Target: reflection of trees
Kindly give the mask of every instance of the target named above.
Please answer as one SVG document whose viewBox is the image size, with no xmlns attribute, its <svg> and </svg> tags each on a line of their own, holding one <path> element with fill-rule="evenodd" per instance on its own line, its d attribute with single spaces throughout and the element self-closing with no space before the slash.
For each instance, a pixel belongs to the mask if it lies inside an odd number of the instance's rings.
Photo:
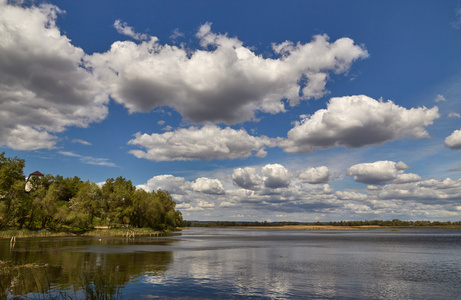
<svg viewBox="0 0 461 300">
<path fill-rule="evenodd" d="M 159 244 L 157 239 L 141 238 L 134 241 L 123 238 L 106 238 L 101 240 L 93 238 L 53 238 L 51 239 L 28 239 L 20 241 L 11 252 L 6 240 L 0 242 L 0 275 L 0 300 L 8 289 L 15 295 L 23 295 L 29 293 L 48 293 L 50 288 L 57 290 L 71 290 L 75 292 L 83 288 L 85 295 L 93 293 L 113 294 L 117 292 L 117 288 L 127 283 L 130 278 L 139 277 L 147 272 L 151 275 L 163 274 L 173 260 L 173 252 L 141 252 L 119 253 L 125 249 L 121 246 L 135 242 L 134 248 L 140 243 Z M 87 247 L 94 247 L 90 252 L 81 252 Z"/>
</svg>

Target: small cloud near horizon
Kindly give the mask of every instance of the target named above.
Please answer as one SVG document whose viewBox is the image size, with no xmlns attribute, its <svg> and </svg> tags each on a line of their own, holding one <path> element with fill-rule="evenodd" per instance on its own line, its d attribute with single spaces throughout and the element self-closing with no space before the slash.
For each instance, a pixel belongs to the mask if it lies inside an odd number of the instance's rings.
<svg viewBox="0 0 461 300">
<path fill-rule="evenodd" d="M 73 139 L 72 142 L 75 143 L 79 143 L 83 145 L 93 145 L 89 142 L 84 140 L 78 139 Z"/>
<path fill-rule="evenodd" d="M 68 151 L 60 151 L 57 153 L 59 153 L 65 156 L 74 157 L 78 157 L 82 163 L 93 165 L 116 167 L 116 165 L 105 158 L 97 158 L 89 156 L 85 156 L 81 155 Z"/>
<path fill-rule="evenodd" d="M 447 101 L 445 97 L 443 95 L 439 94 L 435 97 L 434 102 L 445 102 Z"/>
</svg>

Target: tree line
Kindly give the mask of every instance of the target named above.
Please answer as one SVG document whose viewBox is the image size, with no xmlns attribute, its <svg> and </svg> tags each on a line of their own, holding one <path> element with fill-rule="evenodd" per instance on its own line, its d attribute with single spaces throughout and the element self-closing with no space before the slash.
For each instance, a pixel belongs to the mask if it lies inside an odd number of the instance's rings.
<svg viewBox="0 0 461 300">
<path fill-rule="evenodd" d="M 422 220 L 410 221 L 404 220 L 395 219 L 391 220 L 377 220 L 355 221 L 349 221 L 329 222 L 321 223 L 325 225 L 338 226 L 368 226 L 373 225 L 377 226 L 398 227 L 425 227 L 448 226 L 461 226 L 461 221 L 434 221 Z"/>
<path fill-rule="evenodd" d="M 461 221 L 429 221 L 425 220 L 415 221 L 405 221 L 397 219 L 391 220 L 376 220 L 354 221 L 341 221 L 319 222 L 292 222 L 286 221 L 266 222 L 268 221 L 260 222 L 256 221 L 252 222 L 238 221 L 183 221 L 183 227 L 237 227 L 242 226 L 249 227 L 253 226 L 257 227 L 270 226 L 270 227 L 277 226 L 300 225 L 314 225 L 343 226 L 372 226 L 395 227 L 435 227 L 439 226 L 444 227 L 461 227 Z"/>
<path fill-rule="evenodd" d="M 97 226 L 120 227 L 124 226 L 137 227 L 147 227 L 158 230 L 170 229 L 181 226 L 183 219 L 180 211 L 175 210 L 176 204 L 169 193 L 163 190 L 148 192 L 142 189 L 137 189 L 130 180 L 120 177 L 107 179 L 102 186 L 89 181 L 83 181 L 76 176 L 72 178 L 65 178 L 59 175 L 53 176 L 48 174 L 42 177 L 31 177 L 30 182 L 31 188 L 29 192 L 25 191 L 26 179 L 23 172 L 26 161 L 17 157 L 12 158 L 6 157 L 3 151 L 0 155 L 0 230 L 7 229 L 26 229 L 33 230 L 46 229 L 55 231 L 72 230 L 89 230 Z"/>
</svg>

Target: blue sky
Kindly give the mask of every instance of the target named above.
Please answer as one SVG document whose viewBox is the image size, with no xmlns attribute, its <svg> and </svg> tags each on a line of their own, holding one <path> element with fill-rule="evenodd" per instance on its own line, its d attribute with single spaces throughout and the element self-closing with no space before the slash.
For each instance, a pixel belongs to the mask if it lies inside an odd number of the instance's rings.
<svg viewBox="0 0 461 300">
<path fill-rule="evenodd" d="M 148 191 L 160 188 L 169 190 L 186 220 L 322 221 L 379 219 L 432 220 L 460 220 L 461 209 L 461 1 L 83 1 L 1 1 L 0 5 L 0 151 L 26 159 L 25 175 L 34 171 L 67 177 L 75 176 L 98 183 L 121 175 Z"/>
</svg>

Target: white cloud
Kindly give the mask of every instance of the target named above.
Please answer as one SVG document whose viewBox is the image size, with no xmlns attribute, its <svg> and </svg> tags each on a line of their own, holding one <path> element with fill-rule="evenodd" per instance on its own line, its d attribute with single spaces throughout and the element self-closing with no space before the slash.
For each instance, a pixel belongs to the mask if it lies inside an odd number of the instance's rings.
<svg viewBox="0 0 461 300">
<path fill-rule="evenodd" d="M 169 37 L 174 40 L 175 40 L 179 38 L 180 37 L 184 37 L 184 33 L 183 33 L 177 28 L 175 29 L 174 30 L 171 36 Z"/>
<path fill-rule="evenodd" d="M 461 114 L 454 112 L 450 112 L 448 115 L 449 118 L 461 118 Z"/>
<path fill-rule="evenodd" d="M 146 40 L 149 38 L 148 35 L 144 34 L 136 33 L 132 27 L 128 26 L 126 22 L 121 22 L 120 20 L 116 20 L 114 23 L 114 27 L 115 27 L 118 33 L 131 37 L 134 39 L 139 41 Z"/>
<path fill-rule="evenodd" d="M 207 194 L 221 195 L 225 193 L 221 182 L 217 179 L 211 179 L 202 177 L 197 179 L 196 180 L 192 185 L 192 189 L 195 191 L 201 192 Z"/>
<path fill-rule="evenodd" d="M 461 128 L 460 130 L 456 130 L 449 136 L 445 139 L 445 146 L 451 149 L 461 149 Z"/>
<path fill-rule="evenodd" d="M 455 180 L 448 178 L 441 180 L 432 179 L 415 183 L 411 183 L 403 185 L 398 184 L 387 185 L 377 192 L 377 198 L 383 200 L 393 199 L 406 200 L 411 200 L 425 202 L 435 204 L 450 203 L 457 204 L 461 199 L 461 179 Z"/>
<path fill-rule="evenodd" d="M 421 177 L 419 175 L 411 173 L 406 173 L 408 174 L 399 174 L 395 180 L 392 182 L 398 184 L 408 183 L 417 182 L 421 181 Z"/>
<path fill-rule="evenodd" d="M 251 167 L 247 167 L 243 168 L 239 168 L 235 169 L 232 175 L 232 179 L 235 184 L 239 187 L 250 190 L 258 190 L 261 188 L 262 180 L 261 176 L 260 176 L 256 173 L 256 169 Z"/>
<path fill-rule="evenodd" d="M 228 159 L 246 158 L 254 154 L 259 157 L 263 157 L 266 155 L 265 148 L 270 147 L 274 145 L 274 141 L 264 136 L 258 137 L 251 136 L 243 129 L 235 130 L 228 127 L 223 129 L 213 125 L 206 125 L 200 128 L 196 127 L 182 128 L 174 131 L 161 134 L 155 134 L 150 135 L 137 133 L 134 139 L 129 141 L 129 145 L 137 145 L 146 149 L 146 151 L 138 150 L 132 150 L 129 152 L 137 157 L 156 161 L 195 160 Z"/>
<path fill-rule="evenodd" d="M 401 162 L 396 163 L 391 161 L 378 161 L 371 163 L 363 163 L 354 165 L 348 168 L 346 172 L 348 176 L 354 176 L 355 181 L 367 184 L 381 185 L 387 183 L 392 182 L 396 180 L 402 182 L 411 181 L 415 179 L 415 174 L 406 174 L 407 176 L 398 177 L 402 175 L 403 171 L 409 168 L 405 163 Z"/>
<path fill-rule="evenodd" d="M 390 219 L 403 215 L 418 219 L 430 216 L 431 218 L 457 216 L 456 209 L 461 199 L 461 179 L 455 180 L 450 179 L 417 181 L 419 175 L 402 173 L 410 167 L 402 162 L 389 162 L 382 161 L 373 163 L 375 168 L 362 168 L 362 177 L 367 170 L 370 177 L 383 179 L 383 169 L 390 171 L 391 176 L 387 176 L 387 186 L 368 186 L 364 189 L 344 190 L 336 190 L 327 184 L 314 187 L 304 184 L 299 180 L 291 180 L 291 171 L 278 164 L 270 164 L 260 168 L 248 167 L 234 169 L 232 176 L 221 173 L 219 178 L 201 177 L 191 181 L 170 175 L 161 175 L 151 178 L 147 184 L 136 186 L 151 191 L 160 188 L 170 191 L 174 200 L 178 203 L 177 208 L 184 212 L 188 219 L 224 219 L 240 214 L 241 208 L 245 207 L 246 215 L 255 218 L 260 217 L 266 219 L 279 215 L 288 216 L 298 216 L 298 220 L 317 217 L 321 215 L 327 219 L 350 217 L 364 218 L 363 214 L 368 214 L 366 218 Z M 259 188 L 265 179 L 268 186 Z M 264 179 L 259 175 L 258 170 L 263 173 Z"/>
<path fill-rule="evenodd" d="M 37 130 L 31 127 L 18 124 L 10 128 L 5 127 L 0 129 L 0 145 L 3 144 L 13 149 L 20 150 L 35 150 L 39 149 L 44 148 L 50 149 L 55 148 L 57 137 L 52 135 L 45 131 L 41 130 Z M 0 124 L 6 123 L 10 123 L 8 119 L 4 119 L 3 123 L 0 119 Z M 2 106 L 0 103 L 0 107 Z"/>
<path fill-rule="evenodd" d="M 262 169 L 262 173 L 264 177 L 264 183 L 265 187 L 273 189 L 280 188 L 284 188 L 289 186 L 291 179 L 291 175 L 285 167 L 279 164 L 267 164 Z"/>
<path fill-rule="evenodd" d="M 436 102 L 445 102 L 447 101 L 445 97 L 443 95 L 439 94 L 438 94 L 434 100 Z"/>
<path fill-rule="evenodd" d="M 319 166 L 321 167 L 313 168 L 309 168 L 301 173 L 300 172 L 299 179 L 303 182 L 312 184 L 325 183 L 329 181 L 330 177 L 329 169 L 325 166 Z"/>
<path fill-rule="evenodd" d="M 344 200 L 351 200 L 362 201 L 367 200 L 368 196 L 365 194 L 355 192 L 347 191 L 339 191 L 335 192 L 335 194 L 339 199 Z"/>
<path fill-rule="evenodd" d="M 191 183 L 187 181 L 182 177 L 176 177 L 172 175 L 159 175 L 155 176 L 148 180 L 146 184 L 138 185 L 137 188 L 141 188 L 149 192 L 153 191 L 157 191 L 159 189 L 166 190 L 170 192 L 170 194 L 175 194 L 182 195 L 186 194 L 187 190 L 191 189 Z"/>
<path fill-rule="evenodd" d="M 305 117 L 301 122 L 297 122 L 294 127 L 288 133 L 287 139 L 278 144 L 288 153 L 308 153 L 313 152 L 318 148 L 324 149 L 334 147 L 343 146 L 349 148 L 355 148 L 373 144 L 379 144 L 407 137 L 411 137 L 417 139 L 430 137 L 425 127 L 432 124 L 435 119 L 439 118 L 438 107 L 429 109 L 425 107 L 406 109 L 395 104 L 390 100 L 386 102 L 378 101 L 364 95 L 358 95 L 330 99 L 326 109 L 317 110 L 312 116 Z"/>
<path fill-rule="evenodd" d="M 75 157 L 79 157 L 82 156 L 69 151 L 59 151 L 59 153 L 66 156 Z"/>
<path fill-rule="evenodd" d="M 446 178 L 442 180 L 431 179 L 423 181 L 418 186 L 425 187 L 439 189 L 456 189 L 461 188 L 461 179 L 455 180 L 450 179 L 452 178 Z M 458 192 L 461 193 L 461 190 Z"/>
<path fill-rule="evenodd" d="M 97 158 L 89 156 L 85 156 L 66 151 L 59 151 L 60 154 L 67 156 L 74 157 L 78 157 L 82 163 L 93 165 L 116 167 L 116 165 L 105 158 Z"/>
<path fill-rule="evenodd" d="M 72 142 L 75 143 L 79 143 L 83 145 L 93 145 L 89 142 L 84 140 L 78 139 L 73 139 Z"/>
<path fill-rule="evenodd" d="M 25 7 L 9 5 L 4 1 L 0 1 L 0 145 L 5 145 L 13 149 L 32 150 L 43 148 L 54 149 L 57 139 L 53 133 L 61 132 L 70 126 L 86 127 L 91 123 L 103 120 L 107 115 L 107 106 L 108 98 L 98 80 L 82 66 L 86 57 L 82 49 L 72 45 L 67 37 L 61 34 L 55 22 L 58 14 L 62 13 L 56 6 L 44 4 L 39 6 Z"/>
<path fill-rule="evenodd" d="M 211 32 L 211 27 L 208 23 L 200 27 L 197 36 L 203 49 L 199 50 L 190 50 L 174 46 L 160 44 L 155 36 L 139 44 L 129 41 L 121 41 L 113 43 L 110 50 L 105 53 L 92 55 L 91 60 L 93 69 L 109 88 L 112 98 L 124 105 L 132 112 L 145 112 L 161 106 L 170 106 L 180 113 L 185 119 L 198 123 L 212 122 L 217 123 L 234 124 L 253 119 L 257 111 L 275 114 L 286 110 L 282 99 L 288 99 L 291 105 L 295 105 L 301 100 L 320 97 L 326 93 L 325 86 L 329 71 L 337 74 L 346 73 L 354 61 L 368 56 L 368 52 L 348 38 L 342 38 L 330 44 L 326 35 L 315 36 L 311 42 L 303 44 L 287 42 L 272 47 L 279 58 L 265 58 L 255 53 L 238 39 Z M 299 86 L 302 78 L 308 79 L 305 86 Z"/>
</svg>

